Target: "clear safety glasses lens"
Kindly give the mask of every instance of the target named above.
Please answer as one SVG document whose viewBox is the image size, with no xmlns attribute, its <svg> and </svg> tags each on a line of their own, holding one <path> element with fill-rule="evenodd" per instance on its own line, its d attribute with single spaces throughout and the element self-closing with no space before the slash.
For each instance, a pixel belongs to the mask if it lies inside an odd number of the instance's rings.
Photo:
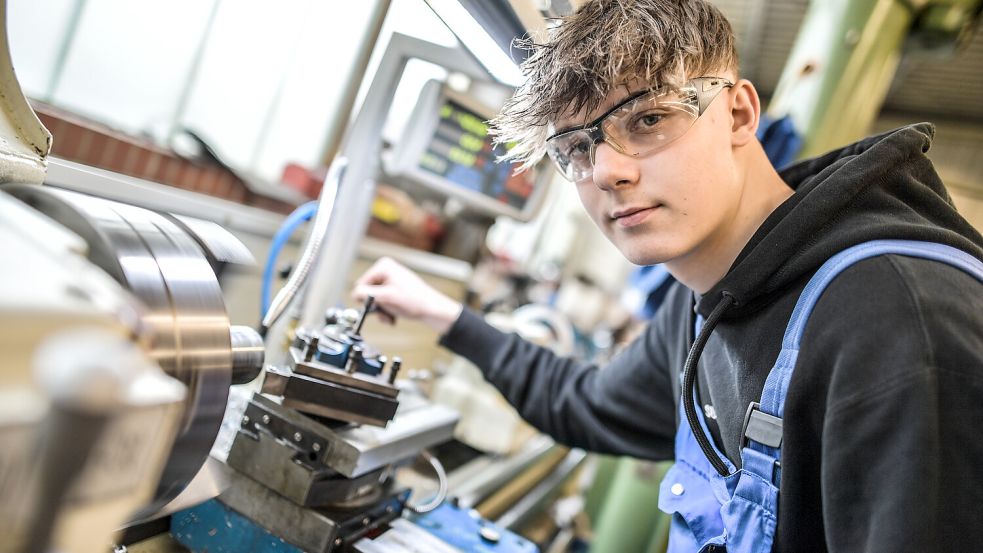
<svg viewBox="0 0 983 553">
<path fill-rule="evenodd" d="M 668 93 L 654 91 L 637 97 L 614 109 L 587 128 L 577 129 L 556 135 L 547 141 L 547 152 L 563 176 L 574 183 L 592 176 L 596 147 L 602 140 L 620 153 L 636 157 L 643 157 L 662 149 L 687 132 L 702 113 L 701 106 L 705 109 L 721 89 L 732 84 L 719 78 L 707 83 L 705 78 L 695 79 L 676 92 Z"/>
</svg>

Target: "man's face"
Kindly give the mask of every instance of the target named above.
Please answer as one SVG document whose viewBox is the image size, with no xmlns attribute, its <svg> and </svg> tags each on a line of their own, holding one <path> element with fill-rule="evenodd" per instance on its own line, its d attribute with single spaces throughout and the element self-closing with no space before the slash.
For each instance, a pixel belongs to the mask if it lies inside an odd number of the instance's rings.
<svg viewBox="0 0 983 553">
<path fill-rule="evenodd" d="M 687 132 L 666 147 L 651 154 L 637 157 L 620 153 L 604 142 L 596 147 L 593 175 L 575 183 L 583 204 L 593 221 L 630 262 L 641 265 L 669 262 L 683 258 L 699 250 L 712 249 L 734 221 L 742 192 L 741 179 L 733 160 L 730 130 L 731 126 L 729 89 L 725 88 Z M 595 111 L 559 119 L 557 127 L 573 126 L 592 120 L 644 87 L 640 82 L 612 92 Z"/>
</svg>

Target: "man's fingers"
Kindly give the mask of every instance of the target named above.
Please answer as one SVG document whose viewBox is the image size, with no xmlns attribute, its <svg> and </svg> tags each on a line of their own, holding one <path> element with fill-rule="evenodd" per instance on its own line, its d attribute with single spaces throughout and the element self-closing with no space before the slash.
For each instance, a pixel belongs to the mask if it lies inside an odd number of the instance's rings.
<svg viewBox="0 0 983 553">
<path fill-rule="evenodd" d="M 389 278 L 391 267 L 396 263 L 388 257 L 383 257 L 378 260 L 362 275 L 356 281 L 355 285 L 376 284 L 384 284 Z"/>
<path fill-rule="evenodd" d="M 353 295 L 357 301 L 364 301 L 365 298 L 371 295 L 375 300 L 370 312 L 377 313 L 381 320 L 390 325 L 394 325 L 396 321 L 396 316 L 387 305 L 391 297 L 392 292 L 384 287 L 380 287 L 366 285 L 358 287 L 354 292 Z"/>
<path fill-rule="evenodd" d="M 399 285 L 401 265 L 389 258 L 384 257 L 375 262 L 356 282 L 351 294 L 354 301 L 363 302 L 369 296 L 373 296 L 375 300 L 373 311 L 378 312 L 380 319 L 389 324 L 395 324 L 397 316 L 405 315 L 404 308 L 400 304 L 404 299 L 405 294 Z"/>
<path fill-rule="evenodd" d="M 392 313 L 376 304 L 371 311 L 377 313 L 379 318 L 386 324 L 391 326 L 396 324 L 396 317 Z"/>
<path fill-rule="evenodd" d="M 356 287 L 353 292 L 353 296 L 357 301 L 362 302 L 369 296 L 374 297 L 374 309 L 383 311 L 395 316 L 400 310 L 396 304 L 399 300 L 400 296 L 399 291 L 390 286 L 384 285 L 380 286 L 374 285 L 362 285 Z"/>
<path fill-rule="evenodd" d="M 356 286 L 369 285 L 378 285 L 385 284 L 389 278 L 388 274 L 380 268 L 373 266 L 356 281 Z"/>
<path fill-rule="evenodd" d="M 380 300 L 377 294 L 381 287 L 370 283 L 357 283 L 353 290 L 352 295 L 353 299 L 358 302 L 364 302 L 367 297 L 371 295 L 378 301 Z"/>
</svg>

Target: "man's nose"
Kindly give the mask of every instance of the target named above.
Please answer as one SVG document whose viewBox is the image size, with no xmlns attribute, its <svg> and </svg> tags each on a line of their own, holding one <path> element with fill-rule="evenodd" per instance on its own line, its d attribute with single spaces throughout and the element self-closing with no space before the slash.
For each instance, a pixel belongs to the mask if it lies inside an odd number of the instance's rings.
<svg viewBox="0 0 983 553">
<path fill-rule="evenodd" d="M 639 178 L 639 169 L 637 159 L 632 156 L 619 152 L 607 142 L 601 142 L 596 147 L 594 158 L 593 180 L 595 185 L 606 190 L 637 183 Z"/>
</svg>

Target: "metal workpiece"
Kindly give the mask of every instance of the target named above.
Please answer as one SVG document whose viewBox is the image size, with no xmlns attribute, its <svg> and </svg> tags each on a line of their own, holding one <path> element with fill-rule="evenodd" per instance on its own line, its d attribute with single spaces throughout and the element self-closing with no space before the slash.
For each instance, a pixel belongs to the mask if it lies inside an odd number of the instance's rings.
<svg viewBox="0 0 983 553">
<path fill-rule="evenodd" d="M 236 325 L 230 327 L 230 334 L 232 357 L 232 370 L 231 383 L 235 385 L 247 383 L 256 378 L 262 370 L 265 356 L 265 345 L 261 336 L 251 327 Z"/>
<path fill-rule="evenodd" d="M 223 418 L 231 377 L 233 356 L 229 321 L 225 311 L 222 293 L 214 273 L 198 243 L 183 229 L 166 217 L 148 210 L 63 190 L 38 187 L 17 186 L 6 189 L 9 193 L 72 230 L 87 243 L 89 260 L 106 272 L 140 300 L 145 309 L 141 317 L 142 324 L 150 331 L 151 356 L 167 374 L 181 381 L 188 389 L 180 430 L 158 486 L 155 500 L 137 515 L 137 519 L 150 515 L 178 495 L 199 470 L 214 442 Z"/>
</svg>

